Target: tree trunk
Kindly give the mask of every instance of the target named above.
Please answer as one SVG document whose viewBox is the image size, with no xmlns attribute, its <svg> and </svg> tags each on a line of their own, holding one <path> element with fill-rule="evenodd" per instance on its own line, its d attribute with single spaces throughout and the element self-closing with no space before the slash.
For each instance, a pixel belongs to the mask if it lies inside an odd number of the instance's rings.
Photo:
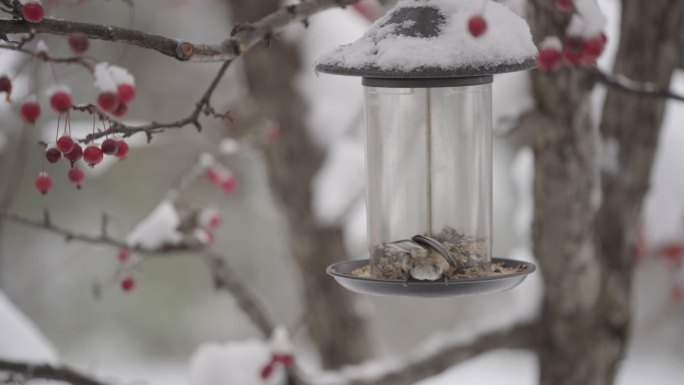
<svg viewBox="0 0 684 385">
<path fill-rule="evenodd" d="M 609 90 L 603 114 L 600 133 L 619 144 L 620 171 L 616 174 L 602 174 L 602 201 L 598 207 L 594 190 L 598 165 L 589 108 L 591 80 L 582 70 L 565 69 L 556 73 L 546 74 L 536 71 L 532 73 L 533 91 L 539 108 L 529 117 L 535 157 L 535 210 L 533 228 L 534 253 L 539 261 L 545 285 L 542 319 L 543 344 L 538 348 L 542 385 L 604 385 L 614 382 L 617 366 L 623 357 L 628 339 L 630 282 L 631 278 L 630 245 L 638 221 L 661 125 L 664 102 Z M 615 67 L 616 72 L 640 81 L 649 81 L 667 87 L 676 61 L 676 37 L 681 36 L 679 25 L 683 17 L 684 2 L 673 0 L 623 1 L 621 44 Z M 529 10 L 530 22 L 538 40 L 566 21 L 566 16 L 547 12 L 544 8 L 531 6 Z"/>
<path fill-rule="evenodd" d="M 282 204 L 282 208 L 289 225 L 292 253 L 301 273 L 305 291 L 309 330 L 312 338 L 318 348 L 323 366 L 328 369 L 362 361 L 368 356 L 369 346 L 363 320 L 355 313 L 351 296 L 326 275 L 325 270 L 328 264 L 348 258 L 344 247 L 342 230 L 338 227 L 324 227 L 317 223 L 312 207 L 311 190 L 312 180 L 320 168 L 325 156 L 324 151 L 315 144 L 305 124 L 306 107 L 294 84 L 301 69 L 299 49 L 296 45 L 278 39 L 268 48 L 258 48 L 246 54 L 244 69 L 250 90 L 262 110 L 262 116 L 277 120 L 282 128 L 282 136 L 267 147 L 267 156 L 271 185 L 275 194 Z M 280 0 L 230 0 L 234 22 L 243 22 L 256 20 L 280 6 Z"/>
</svg>

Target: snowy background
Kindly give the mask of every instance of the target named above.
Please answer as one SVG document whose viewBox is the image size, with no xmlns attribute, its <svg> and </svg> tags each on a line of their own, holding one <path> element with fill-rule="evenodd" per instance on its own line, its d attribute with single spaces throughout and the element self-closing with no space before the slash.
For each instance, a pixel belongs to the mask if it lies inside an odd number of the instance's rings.
<svg viewBox="0 0 684 385">
<path fill-rule="evenodd" d="M 171 384 L 252 383 L 226 373 L 225 367 L 245 368 L 259 361 L 267 346 L 225 293 L 214 291 L 205 266 L 192 255 L 149 261 L 138 276 L 139 285 L 133 293 L 123 294 L 111 276 L 117 264 L 113 250 L 69 242 L 55 236 L 4 222 L 0 236 L 0 358 L 54 362 L 58 359 L 109 380 Z M 114 213 L 112 224 L 116 236 L 123 237 L 156 206 L 180 171 L 190 166 L 199 151 L 212 150 L 215 139 L 221 135 L 220 123 L 209 124 L 201 135 L 186 129 L 157 136 L 151 145 L 135 144 L 127 161 L 116 162 L 99 175 L 90 175 L 82 192 L 75 191 L 64 178 L 56 178 L 54 191 L 42 199 L 33 190 L 33 177 L 40 168 L 41 154 L 34 142 L 52 126 L 36 128 L 21 124 L 15 112 L 0 102 L 0 151 L 11 151 L 18 138 L 28 142 L 28 153 L 12 169 L 25 174 L 11 207 L 37 217 L 45 206 L 51 209 L 54 221 L 84 232 L 98 225 L 101 212 Z M 349 253 L 360 258 L 366 253 L 361 124 L 361 88 L 359 82 L 343 77 L 316 76 L 310 68 L 317 57 L 335 46 L 359 38 L 369 23 L 351 10 L 333 10 L 312 18 L 309 31 L 295 25 L 284 37 L 302 41 L 307 71 L 302 73 L 298 84 L 312 108 L 307 120 L 317 141 L 328 150 L 328 160 L 314 184 L 315 204 L 320 222 L 343 224 Z M 269 191 L 260 151 L 246 148 L 226 161 L 242 182 L 237 194 L 226 197 L 202 182 L 190 189 L 195 200 L 217 205 L 225 218 L 214 247 L 231 262 L 278 323 L 292 327 L 302 315 L 296 274 L 290 260 L 284 227 Z M 428 350 L 443 333 L 476 333 L 535 316 L 542 289 L 538 274 L 513 291 L 479 298 L 416 301 L 411 299 L 358 297 L 358 311 L 368 319 L 377 357 L 388 360 L 422 346 Z M 633 341 L 619 375 L 619 385 L 651 383 L 679 385 L 684 375 L 684 304 L 671 297 L 672 284 L 683 274 L 659 258 L 646 258 L 636 270 Z M 179 63 L 154 53 L 103 43 L 93 43 L 92 55 L 125 66 L 136 76 L 139 96 L 129 116 L 136 120 L 180 117 L 203 90 L 217 69 L 216 65 Z M 644 236 L 648 256 L 664 244 L 684 239 L 684 151 L 684 103 L 669 102 L 644 217 Z M 529 226 L 532 218 L 531 183 L 533 160 L 531 151 L 502 136 L 495 143 L 494 181 L 495 255 L 531 260 L 529 249 Z M 204 1 L 156 0 L 137 3 L 134 24 L 151 32 L 198 41 L 214 41 L 228 30 L 228 11 L 216 1 Z M 536 384 L 537 362 L 532 354 L 496 350 L 421 383 L 425 385 L 454 384 Z M 505 131 L 511 120 L 531 105 L 525 74 L 497 76 L 494 86 L 495 121 L 500 132 Z M 125 25 L 131 21 L 127 9 L 116 2 L 99 2 L 77 8 L 61 7 L 58 16 Z M 609 69 L 618 36 L 619 0 L 600 0 L 599 5 L 608 17 L 609 47 L 598 65 Z M 240 98 L 244 89 L 236 66 L 215 98 L 215 107 L 226 107 Z M 315 371 L 316 363 L 306 351 L 308 342 L 302 333 L 292 336 L 306 368 Z M 62 75 L 72 84 L 84 83 L 82 94 L 88 96 L 90 80 L 78 71 L 63 70 Z M 19 57 L 0 51 L 0 73 L 17 66 Z M 672 87 L 684 94 L 684 71 L 674 77 Z M 103 285 L 103 297 L 97 301 L 90 290 L 95 280 Z M 595 90 L 595 112 L 600 113 L 603 90 Z M 407 314 L 431 314 L 425 318 L 409 320 Z M 49 46 L 58 47 L 64 41 L 46 39 Z M 516 9 L 522 1 L 508 1 Z"/>
</svg>

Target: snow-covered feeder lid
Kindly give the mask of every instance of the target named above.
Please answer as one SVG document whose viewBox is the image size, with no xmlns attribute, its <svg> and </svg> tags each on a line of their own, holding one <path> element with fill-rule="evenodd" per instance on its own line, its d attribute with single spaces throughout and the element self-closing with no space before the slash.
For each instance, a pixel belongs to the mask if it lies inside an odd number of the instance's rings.
<svg viewBox="0 0 684 385">
<path fill-rule="evenodd" d="M 428 80 L 485 77 L 495 74 L 531 69 L 536 65 L 537 49 L 533 42 L 529 27 L 525 21 L 504 6 L 489 0 L 401 0 L 393 10 L 375 22 L 360 39 L 350 44 L 341 46 L 321 58 L 315 66 L 317 72 L 363 77 L 373 79 L 387 79 L 387 86 L 392 86 L 392 80 Z M 482 15 L 487 23 L 487 30 L 482 36 L 473 37 L 468 30 L 468 20 L 475 15 Z"/>
</svg>

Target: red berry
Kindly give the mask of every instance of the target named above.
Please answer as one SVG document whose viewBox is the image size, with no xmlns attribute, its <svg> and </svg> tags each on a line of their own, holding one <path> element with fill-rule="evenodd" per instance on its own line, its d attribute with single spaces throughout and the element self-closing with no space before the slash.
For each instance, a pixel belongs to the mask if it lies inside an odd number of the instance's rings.
<svg viewBox="0 0 684 385">
<path fill-rule="evenodd" d="M 129 151 L 129 147 L 127 143 L 123 140 L 119 140 L 117 143 L 117 147 L 118 149 L 115 155 L 117 158 L 121 159 L 125 159 Z"/>
<path fill-rule="evenodd" d="M 121 103 L 127 104 L 131 102 L 135 98 L 136 94 L 136 90 L 134 86 L 130 84 L 120 84 L 118 87 L 118 97 Z"/>
<path fill-rule="evenodd" d="M 59 113 L 63 113 L 69 111 L 73 105 L 71 96 L 68 92 L 62 91 L 57 91 L 51 96 L 50 101 L 51 106 L 55 111 Z"/>
<path fill-rule="evenodd" d="M 128 292 L 134 289 L 136 282 L 133 277 L 128 276 L 130 277 L 125 277 L 121 282 L 121 287 L 124 291 Z"/>
<path fill-rule="evenodd" d="M 468 29 L 472 36 L 477 37 L 481 36 L 486 32 L 487 28 L 487 23 L 485 19 L 480 15 L 473 15 L 468 21 Z"/>
<path fill-rule="evenodd" d="M 56 144 L 57 148 L 61 153 L 66 154 L 67 154 L 73 150 L 75 143 L 71 137 L 67 136 L 62 136 L 57 140 Z"/>
<path fill-rule="evenodd" d="M 45 171 L 41 171 L 35 181 L 35 188 L 44 195 L 51 189 L 53 183 L 51 178 Z"/>
<path fill-rule="evenodd" d="M 221 217 L 217 215 L 213 216 L 212 216 L 209 221 L 209 225 L 210 227 L 215 229 L 220 227 L 221 226 L 223 222 Z"/>
<path fill-rule="evenodd" d="M 111 112 L 118 108 L 119 104 L 119 100 L 117 94 L 113 92 L 103 92 L 98 95 L 97 102 L 98 106 L 104 111 Z"/>
<path fill-rule="evenodd" d="M 40 105 L 33 99 L 28 99 L 23 102 L 21 108 L 21 112 L 22 116 L 27 122 L 31 123 L 35 123 L 38 118 L 39 118 L 41 110 Z"/>
<path fill-rule="evenodd" d="M 237 178 L 231 176 L 223 181 L 222 180 L 221 187 L 224 192 L 225 193 L 229 195 L 235 193 L 239 185 L 239 182 Z"/>
<path fill-rule="evenodd" d="M 83 53 L 88 50 L 89 46 L 89 41 L 86 34 L 79 32 L 71 34 L 68 38 L 68 42 L 71 49 L 76 53 Z"/>
<path fill-rule="evenodd" d="M 263 367 L 261 371 L 261 378 L 265 380 L 269 378 L 273 374 L 274 368 L 274 367 L 273 363 L 269 363 L 269 364 Z"/>
<path fill-rule="evenodd" d="M 665 246 L 660 249 L 660 254 L 669 262 L 676 265 L 680 264 L 684 258 L 684 244 L 676 244 L 672 243 L 674 244 L 669 244 Z"/>
<path fill-rule="evenodd" d="M 46 159 L 51 163 L 56 163 L 62 157 L 62 153 L 56 148 L 52 147 L 47 150 L 45 154 Z"/>
<path fill-rule="evenodd" d="M 25 21 L 33 23 L 40 23 L 44 19 L 45 13 L 44 9 L 42 5 L 39 1 L 33 1 L 23 5 L 22 14 Z"/>
<path fill-rule="evenodd" d="M 277 126 L 271 126 L 266 130 L 265 135 L 266 139 L 269 141 L 273 141 L 277 140 L 280 136 L 281 132 L 280 133 L 280 128 Z"/>
<path fill-rule="evenodd" d="M 94 145 L 89 145 L 84 149 L 83 156 L 84 160 L 88 165 L 92 167 L 100 163 L 103 159 L 103 151 L 98 147 Z"/>
<path fill-rule="evenodd" d="M 222 180 L 220 171 L 217 168 L 213 167 L 208 169 L 206 175 L 209 182 L 216 185 L 220 185 Z"/>
<path fill-rule="evenodd" d="M 111 112 L 113 116 L 120 118 L 125 116 L 128 112 L 128 107 L 127 105 L 123 103 L 119 103 L 119 104 L 116 109 Z"/>
<path fill-rule="evenodd" d="M 548 71 L 552 71 L 560 68 L 562 55 L 558 50 L 547 48 L 539 50 L 538 65 L 541 70 Z"/>
<path fill-rule="evenodd" d="M 75 167 L 70 169 L 68 174 L 69 180 L 75 184 L 80 190 L 83 181 L 85 177 L 85 173 L 80 169 Z"/>
<path fill-rule="evenodd" d="M 589 58 L 589 60 L 595 62 L 597 58 L 601 55 L 605 47 L 607 40 L 605 34 L 600 35 L 586 40 L 584 46 L 584 51 L 583 53 L 585 58 Z"/>
<path fill-rule="evenodd" d="M 555 0 L 556 6 L 560 11 L 565 12 L 573 12 L 575 8 L 574 9 L 574 5 L 573 0 Z"/>
<path fill-rule="evenodd" d="M 12 88 L 12 82 L 11 80 L 8 76 L 4 75 L 0 77 L 0 93 L 5 91 L 6 95 L 6 100 L 9 101 L 10 99 Z"/>
<path fill-rule="evenodd" d="M 65 154 L 64 156 L 71 161 L 72 167 L 75 162 L 76 162 L 81 159 L 83 155 L 83 150 L 79 143 L 74 143 L 74 145 L 71 151 Z"/>
<path fill-rule="evenodd" d="M 118 151 L 118 146 L 117 141 L 116 141 L 112 139 L 105 139 L 102 143 L 100 147 L 103 153 L 109 155 L 113 155 L 117 153 Z"/>
<path fill-rule="evenodd" d="M 282 364 L 285 366 L 293 366 L 295 362 L 295 359 L 293 355 L 289 354 L 274 354 L 273 357 L 273 362 L 277 362 Z"/>
<path fill-rule="evenodd" d="M 580 37 L 576 37 L 570 36 L 565 39 L 563 46 L 563 56 L 565 60 L 571 64 L 579 64 L 582 58 L 584 49 L 584 40 Z"/>
<path fill-rule="evenodd" d="M 123 263 L 129 260 L 130 258 L 130 251 L 127 249 L 122 249 L 124 248 L 118 250 L 117 259 L 121 262 Z"/>
</svg>

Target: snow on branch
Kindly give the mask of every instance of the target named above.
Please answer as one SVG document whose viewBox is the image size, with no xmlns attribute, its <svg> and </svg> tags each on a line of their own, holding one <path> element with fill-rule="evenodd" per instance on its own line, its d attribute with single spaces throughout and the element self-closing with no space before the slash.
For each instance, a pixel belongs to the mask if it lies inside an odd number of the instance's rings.
<svg viewBox="0 0 684 385">
<path fill-rule="evenodd" d="M 25 381 L 38 379 L 58 381 L 62 381 L 76 385 L 104 385 L 104 383 L 97 380 L 76 370 L 66 366 L 55 366 L 47 364 L 37 364 L 4 360 L 0 359 L 0 372 L 8 372 L 11 374 L 10 379 L 22 380 L 17 383 L 22 383 Z"/>
<path fill-rule="evenodd" d="M 234 28 L 229 37 L 219 43 L 211 44 L 192 43 L 167 37 L 147 33 L 138 30 L 111 26 L 77 22 L 46 18 L 40 23 L 33 24 L 20 20 L 0 20 L 0 36 L 6 35 L 28 33 L 44 33 L 56 35 L 69 35 L 75 33 L 83 33 L 90 39 L 111 41 L 153 50 L 182 61 L 224 61 L 231 60 L 245 52 L 263 40 L 269 40 L 273 35 L 292 23 L 302 22 L 315 13 L 334 7 L 343 7 L 357 2 L 359 0 L 304 0 L 297 4 L 287 6 L 270 14 L 255 22 L 238 25 Z"/>
<path fill-rule="evenodd" d="M 617 74 L 610 74 L 597 69 L 595 69 L 592 74 L 597 82 L 601 83 L 614 88 L 641 96 L 657 98 L 670 99 L 680 101 L 684 101 L 684 96 L 676 93 L 667 88 L 663 88 L 655 84 L 646 82 L 640 82 L 630 79 L 623 75 Z"/>
<path fill-rule="evenodd" d="M 149 248 L 138 245 L 131 245 L 126 241 L 110 237 L 106 230 L 107 217 L 103 216 L 100 234 L 91 234 L 81 233 L 53 224 L 50 218 L 49 212 L 45 211 L 42 220 L 32 219 L 18 214 L 11 211 L 0 211 L 0 218 L 30 227 L 45 230 L 62 236 L 68 241 L 76 241 L 93 244 L 103 245 L 121 249 L 126 249 L 131 251 L 149 254 L 156 253 L 162 253 L 197 250 L 201 249 L 203 244 L 186 242 L 173 244 L 162 244 L 155 248 Z"/>
<path fill-rule="evenodd" d="M 334 373 L 330 381 L 315 382 L 316 384 L 357 385 L 410 385 L 430 377 L 437 375 L 458 364 L 495 349 L 529 349 L 536 350 L 538 346 L 538 325 L 534 322 L 514 326 L 508 329 L 493 331 L 476 337 L 469 342 L 464 342 L 460 339 L 455 339 L 439 347 L 427 346 L 391 364 L 388 368 L 382 369 L 378 372 L 373 369 L 365 371 L 362 363 L 359 367 L 348 367 L 336 380 Z"/>
</svg>

